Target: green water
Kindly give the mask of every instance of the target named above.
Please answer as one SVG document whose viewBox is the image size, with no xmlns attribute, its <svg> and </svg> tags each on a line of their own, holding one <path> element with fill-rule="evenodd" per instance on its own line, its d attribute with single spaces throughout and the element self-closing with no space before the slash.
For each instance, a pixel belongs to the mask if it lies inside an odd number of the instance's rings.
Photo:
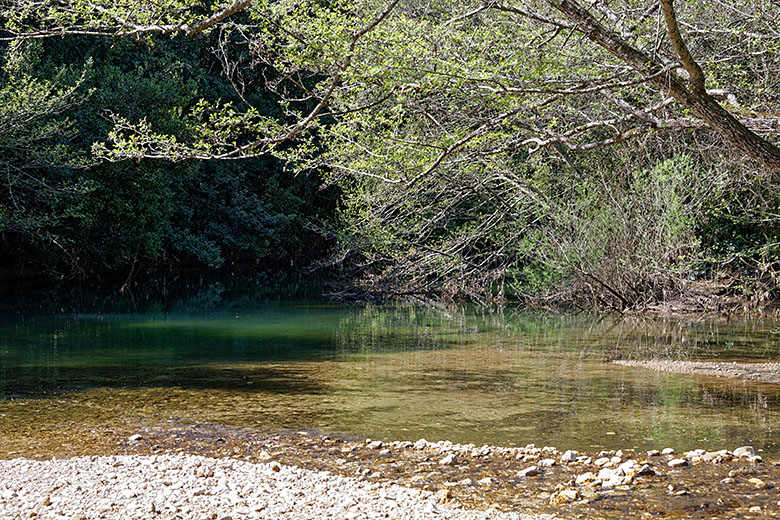
<svg viewBox="0 0 780 520">
<path fill-rule="evenodd" d="M 731 322 L 682 322 L 534 313 L 505 308 L 500 312 L 457 307 L 391 306 L 341 306 L 307 302 L 254 302 L 245 299 L 240 302 L 159 307 L 143 312 L 7 312 L 0 320 L 0 453 L 4 431 L 36 436 L 23 428 L 49 422 L 49 431 L 59 423 L 91 428 L 120 418 L 214 422 L 231 426 L 309 429 L 359 437 L 438 440 L 505 445 L 552 445 L 564 449 L 732 448 L 749 443 L 767 455 L 780 455 L 780 385 L 663 373 L 608 364 L 609 359 L 651 359 L 780 361 L 780 323 L 764 320 Z"/>
</svg>

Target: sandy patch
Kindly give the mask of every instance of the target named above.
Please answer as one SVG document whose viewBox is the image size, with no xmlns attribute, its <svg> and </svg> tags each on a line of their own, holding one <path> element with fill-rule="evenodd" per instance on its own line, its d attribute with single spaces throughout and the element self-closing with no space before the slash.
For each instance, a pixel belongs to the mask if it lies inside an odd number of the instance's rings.
<svg viewBox="0 0 780 520">
<path fill-rule="evenodd" d="M 617 360 L 613 364 L 634 367 L 638 367 L 667 372 L 734 378 L 780 384 L 780 363 L 739 363 L 717 362 L 681 361 L 657 360 L 639 361 Z"/>
</svg>

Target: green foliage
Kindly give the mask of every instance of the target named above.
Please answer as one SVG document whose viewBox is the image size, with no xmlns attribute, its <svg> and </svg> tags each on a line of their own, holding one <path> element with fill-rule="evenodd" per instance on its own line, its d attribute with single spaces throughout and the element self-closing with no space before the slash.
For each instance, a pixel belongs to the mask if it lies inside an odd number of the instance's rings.
<svg viewBox="0 0 780 520">
<path fill-rule="evenodd" d="M 290 259 L 318 257 L 323 244 L 305 227 L 311 223 L 337 241 L 326 265 L 340 265 L 353 295 L 415 295 L 482 300 L 512 297 L 544 305 L 550 302 L 623 309 L 649 306 L 685 294 L 704 277 L 734 276 L 740 289 L 769 299 L 777 293 L 780 249 L 777 178 L 749 161 L 748 156 L 771 168 L 780 153 L 770 142 L 777 133 L 777 43 L 771 24 L 780 13 L 770 0 L 724 9 L 693 0 L 674 3 L 689 50 L 702 67 L 710 94 L 704 94 L 659 10 L 649 9 L 646 1 L 576 3 L 591 15 L 571 17 L 559 2 L 527 2 L 518 7 L 475 1 L 257 0 L 242 14 L 193 39 L 151 35 L 179 33 L 228 4 L 181 1 L 153 4 L 92 2 L 63 5 L 43 1 L 11 3 L 0 30 L 45 37 L 58 28 L 75 36 L 54 44 L 8 44 L 9 67 L 0 90 L 13 115 L 33 107 L 17 136 L 12 126 L 0 140 L 31 143 L 22 152 L 0 147 L 11 190 L 0 196 L 6 251 L 24 251 L 20 258 L 36 258 L 44 270 L 126 269 L 136 263 L 220 266 L 235 262 L 287 264 Z M 343 193 L 340 203 L 313 178 L 276 175 L 279 170 L 326 172 L 327 182 Z M 111 31 L 144 37 L 106 42 L 93 37 Z M 577 32 L 594 20 L 608 27 L 604 30 Z M 102 162 L 83 163 L 91 149 Z M 251 158 L 242 164 L 209 159 Z M 740 132 L 730 115 L 747 125 Z M 320 223 L 335 211 L 335 222 Z"/>
<path fill-rule="evenodd" d="M 84 102 L 90 92 L 82 86 L 86 72 L 70 79 L 65 68 L 59 68 L 50 79 L 36 77 L 33 72 L 37 62 L 36 51 L 40 51 L 40 46 L 34 45 L 26 55 L 17 49 L 0 74 L 0 168 L 3 186 L 0 198 L 0 237 L 20 237 L 24 245 L 10 243 L 4 254 L 25 256 L 39 252 L 41 248 L 55 248 L 67 254 L 66 249 L 52 229 L 77 216 L 78 210 L 72 202 L 89 193 L 93 188 L 89 180 L 68 174 L 68 170 L 77 170 L 87 165 L 87 156 L 72 147 L 71 141 L 76 132 L 71 120 L 64 116 L 65 112 Z"/>
<path fill-rule="evenodd" d="M 280 267 L 309 262 L 321 252 L 322 242 L 308 227 L 311 218 L 325 218 L 333 206 L 333 190 L 320 191 L 317 179 L 304 176 L 293 177 L 283 172 L 283 164 L 272 158 L 237 162 L 144 160 L 110 163 L 91 158 L 92 143 L 103 142 L 114 127 L 107 113 L 132 120 L 142 119 L 168 135 L 187 137 L 192 135 L 192 113 L 205 97 L 230 103 L 242 102 L 209 50 L 210 41 L 158 40 L 149 48 L 145 43 L 121 40 L 116 42 L 80 37 L 29 45 L 20 52 L 15 71 L 4 74 L 0 91 L 0 119 L 10 123 L 0 128 L 0 164 L 6 184 L 0 194 L 0 262 L 8 269 L 30 273 L 68 275 L 134 269 L 140 266 L 219 266 L 242 264 Z M 262 90 L 250 93 L 250 101 L 273 112 L 275 105 Z M 86 72 L 79 72 L 79 64 L 88 63 Z"/>
<path fill-rule="evenodd" d="M 531 289 L 543 293 L 554 293 L 556 297 L 578 303 L 620 309 L 645 305 L 665 299 L 666 295 L 679 292 L 686 277 L 699 262 L 700 246 L 694 228 L 703 203 L 712 196 L 713 175 L 685 155 L 661 162 L 645 170 L 633 174 L 636 163 L 628 163 L 626 171 L 608 173 L 600 168 L 592 178 L 581 179 L 575 190 L 569 190 L 568 204 L 549 216 L 533 241 L 527 245 L 529 252 L 536 260 L 527 276 L 538 284 Z"/>
</svg>

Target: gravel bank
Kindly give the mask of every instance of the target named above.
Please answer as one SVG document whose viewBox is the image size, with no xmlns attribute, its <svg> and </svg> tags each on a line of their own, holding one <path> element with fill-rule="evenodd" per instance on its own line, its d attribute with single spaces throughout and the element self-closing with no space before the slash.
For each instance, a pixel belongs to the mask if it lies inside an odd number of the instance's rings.
<svg viewBox="0 0 780 520">
<path fill-rule="evenodd" d="M 613 364 L 634 367 L 639 367 L 661 371 L 685 374 L 695 374 L 722 377 L 726 377 L 773 383 L 780 383 L 780 363 L 742 363 L 677 361 L 657 360 L 639 361 L 617 360 Z"/>
<path fill-rule="evenodd" d="M 374 483 L 275 463 L 261 464 L 191 455 L 133 456 L 83 457 L 62 460 L 40 461 L 17 459 L 0 461 L 0 519 L 14 518 L 63 519 L 71 520 L 156 518 L 163 519 L 323 519 L 452 519 L 539 520 L 552 518 L 548 516 L 462 510 L 441 503 L 433 493 L 391 484 Z"/>
</svg>

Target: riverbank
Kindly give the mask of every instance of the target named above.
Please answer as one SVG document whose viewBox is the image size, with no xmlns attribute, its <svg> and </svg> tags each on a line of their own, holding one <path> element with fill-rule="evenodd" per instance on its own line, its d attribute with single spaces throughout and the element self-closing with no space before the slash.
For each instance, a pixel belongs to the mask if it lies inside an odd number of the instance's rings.
<svg viewBox="0 0 780 520">
<path fill-rule="evenodd" d="M 643 361 L 631 360 L 616 360 L 611 363 L 623 366 L 644 368 L 658 371 L 685 374 L 733 378 L 780 384 L 780 363 L 747 363 L 725 362 L 682 361 L 666 360 L 647 360 Z"/>
<path fill-rule="evenodd" d="M 214 519 L 218 518 L 273 519 L 368 519 L 391 518 L 414 520 L 426 518 L 476 520 L 543 520 L 550 517 L 491 511 L 470 511 L 440 503 L 434 493 L 386 483 L 375 483 L 275 463 L 257 464 L 225 458 L 180 455 L 87 457 L 42 462 L 20 459 L 0 462 L 0 518 L 78 519 L 181 518 Z"/>
<path fill-rule="evenodd" d="M 82 501 L 75 488 L 84 490 L 105 486 L 117 493 L 108 496 L 90 495 L 93 504 L 100 504 L 105 518 L 128 518 L 119 514 L 137 506 L 150 513 L 152 505 L 162 501 L 159 518 L 173 518 L 187 507 L 213 507 L 217 518 L 283 518 L 284 508 L 291 508 L 289 518 L 376 518 L 373 513 L 388 513 L 391 518 L 514 518 L 497 512 L 575 518 L 624 518 L 628 510 L 634 515 L 685 518 L 772 518 L 780 516 L 780 466 L 747 448 L 707 452 L 699 449 L 684 453 L 607 451 L 588 453 L 529 445 L 521 448 L 463 445 L 448 442 L 356 440 L 325 436 L 303 431 L 261 431 L 200 424 L 137 426 L 135 433 L 116 439 L 112 455 L 51 461 L 8 460 L 0 462 L 2 475 L 12 475 L 13 491 L 0 491 L 0 516 L 22 517 L 23 511 L 10 494 L 24 492 L 31 505 L 41 509 L 47 497 L 41 493 L 74 476 L 94 480 L 60 486 L 57 500 L 49 495 L 50 504 Z M 202 497 L 195 492 L 212 484 L 223 490 L 187 504 L 187 496 Z M 149 477 L 156 483 L 145 489 L 130 489 L 124 484 Z M 135 466 L 150 469 L 155 463 L 163 473 L 137 476 Z M 228 511 L 222 506 L 234 490 L 233 499 L 247 503 Z M 394 494 L 400 509 L 394 509 L 381 494 Z M 57 518 L 57 510 L 42 509 L 44 518 Z M 222 476 L 210 475 L 204 467 L 221 468 Z M 355 508 L 351 517 L 341 506 L 349 501 Z M 265 512 L 250 509 L 257 503 L 269 503 Z M 315 514 L 294 507 L 310 505 Z M 66 510 L 71 519 L 82 513 Z M 257 484 L 245 490 L 248 478 Z M 94 511 L 81 518 L 98 518 Z M 112 505 L 104 501 L 116 496 Z"/>
</svg>

